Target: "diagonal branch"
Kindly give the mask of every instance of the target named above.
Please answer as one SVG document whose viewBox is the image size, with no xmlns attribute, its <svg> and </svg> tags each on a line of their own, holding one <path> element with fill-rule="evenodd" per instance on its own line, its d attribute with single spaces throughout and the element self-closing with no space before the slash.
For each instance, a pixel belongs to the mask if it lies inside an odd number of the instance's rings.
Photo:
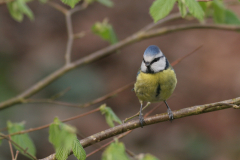
<svg viewBox="0 0 240 160">
<path fill-rule="evenodd" d="M 201 114 L 216 111 L 225 109 L 230 108 L 239 108 L 240 102 L 240 97 L 238 97 L 233 99 L 227 100 L 220 102 L 202 105 L 195 106 L 173 111 L 174 118 L 177 119 L 189 116 Z M 108 138 L 121 134 L 130 130 L 132 130 L 141 127 L 139 121 L 140 120 L 135 120 L 119 125 L 100 132 L 90 136 L 84 139 L 80 140 L 80 142 L 84 148 L 85 148 L 91 145 L 99 142 Z M 163 113 L 161 114 L 157 114 L 157 115 L 146 118 L 145 117 L 145 122 L 144 126 L 162 122 L 167 121 L 169 121 L 169 117 L 167 113 Z M 55 154 L 53 154 L 41 160 L 54 160 Z"/>
<path fill-rule="evenodd" d="M 16 97 L 0 103 L 0 110 L 9 107 L 13 105 L 18 104 L 23 102 L 25 98 L 27 98 L 38 92 L 57 79 L 67 72 L 76 68 L 77 67 L 83 66 L 110 55 L 115 51 L 126 46 L 138 41 L 170 33 L 182 30 L 193 29 L 216 29 L 223 30 L 238 31 L 240 30 L 240 26 L 236 25 L 228 25 L 206 24 L 187 24 L 185 25 L 178 25 L 166 27 L 164 27 L 146 32 L 142 31 L 143 32 L 138 32 L 119 42 L 115 44 L 97 51 L 89 55 L 69 64 L 64 66 L 43 79 Z"/>
</svg>

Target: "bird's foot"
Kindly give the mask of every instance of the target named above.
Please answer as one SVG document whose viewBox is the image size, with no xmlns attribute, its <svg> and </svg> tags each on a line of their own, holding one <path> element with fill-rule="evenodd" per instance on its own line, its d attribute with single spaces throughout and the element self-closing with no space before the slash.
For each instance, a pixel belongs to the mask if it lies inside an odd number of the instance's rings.
<svg viewBox="0 0 240 160">
<path fill-rule="evenodd" d="M 173 118 L 174 120 L 173 114 L 170 108 L 167 110 L 167 112 L 169 116 L 170 121 L 172 122 Z"/>
<path fill-rule="evenodd" d="M 142 129 L 145 122 L 143 117 L 140 113 L 139 118 L 139 122 L 141 126 Z"/>
</svg>

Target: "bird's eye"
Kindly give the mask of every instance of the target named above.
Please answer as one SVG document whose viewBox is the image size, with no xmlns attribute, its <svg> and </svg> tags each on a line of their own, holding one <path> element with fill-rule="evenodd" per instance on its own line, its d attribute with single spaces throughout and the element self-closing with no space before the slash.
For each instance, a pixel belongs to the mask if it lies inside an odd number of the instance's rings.
<svg viewBox="0 0 240 160">
<path fill-rule="evenodd" d="M 143 57 L 143 62 L 146 63 L 144 58 Z"/>
<path fill-rule="evenodd" d="M 151 63 L 152 64 L 155 62 L 160 61 L 158 60 L 162 57 L 158 57 L 154 59 Z"/>
</svg>

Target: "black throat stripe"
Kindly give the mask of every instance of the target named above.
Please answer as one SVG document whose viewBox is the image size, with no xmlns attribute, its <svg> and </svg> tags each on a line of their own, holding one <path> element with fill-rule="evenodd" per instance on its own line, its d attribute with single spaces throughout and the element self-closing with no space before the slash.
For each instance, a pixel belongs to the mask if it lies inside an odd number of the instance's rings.
<svg viewBox="0 0 240 160">
<path fill-rule="evenodd" d="M 156 92 L 156 96 L 157 98 L 160 94 L 161 89 L 160 84 L 158 84 Z"/>
<path fill-rule="evenodd" d="M 151 66 L 148 66 L 146 72 L 147 73 L 154 73 L 154 72 L 151 68 Z"/>
</svg>

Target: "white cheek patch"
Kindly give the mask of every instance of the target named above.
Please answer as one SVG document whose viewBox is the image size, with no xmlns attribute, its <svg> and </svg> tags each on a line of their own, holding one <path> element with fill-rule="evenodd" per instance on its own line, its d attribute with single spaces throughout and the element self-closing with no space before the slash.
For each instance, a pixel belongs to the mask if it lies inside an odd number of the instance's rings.
<svg viewBox="0 0 240 160">
<path fill-rule="evenodd" d="M 165 69 L 166 65 L 166 58 L 164 57 L 162 58 L 160 58 L 160 60 L 156 62 L 151 65 L 151 68 L 155 73 L 161 71 Z"/>
</svg>

